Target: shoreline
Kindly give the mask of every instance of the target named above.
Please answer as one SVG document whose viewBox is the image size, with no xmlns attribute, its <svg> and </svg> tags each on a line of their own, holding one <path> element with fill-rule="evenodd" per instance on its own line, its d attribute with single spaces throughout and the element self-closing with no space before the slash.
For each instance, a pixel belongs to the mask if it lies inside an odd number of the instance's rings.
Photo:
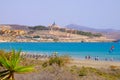
<svg viewBox="0 0 120 80">
<path fill-rule="evenodd" d="M 119 68 L 120 70 L 120 61 L 113 61 L 115 60 L 111 61 L 106 61 L 100 60 L 86 59 L 82 59 L 78 58 L 80 59 L 76 58 L 70 58 L 70 62 L 66 65 L 68 66 L 72 66 L 85 67 L 89 67 L 101 69 L 102 68 L 106 69 L 110 69 L 112 67 Z M 44 60 L 42 61 L 49 59 L 50 57 L 50 55 L 46 55 L 38 54 L 39 55 L 35 54 L 26 54 L 25 57 L 31 59 L 40 60 Z"/>
<path fill-rule="evenodd" d="M 92 43 L 103 42 L 107 43 L 105 42 L 114 42 L 114 40 L 112 41 L 93 41 L 95 40 L 91 41 L 83 41 L 85 42 L 81 41 L 10 41 L 0 40 L 0 43 L 9 42 L 36 42 L 34 43 L 41 42 L 54 42 L 52 43 L 57 42 L 61 42 L 72 43 L 76 43 L 74 42 L 79 43 Z"/>
<path fill-rule="evenodd" d="M 90 55 L 92 56 L 87 55 L 88 58 L 89 57 L 88 59 L 87 57 L 86 59 L 86 55 L 82 56 L 72 56 L 69 54 L 59 54 L 58 52 L 58 56 L 67 56 L 71 59 L 76 60 L 86 60 L 99 61 L 112 62 L 120 62 L 120 58 L 116 58 L 111 56 L 112 57 L 106 57 L 96 56 Z M 20 52 L 27 57 L 28 57 L 32 56 L 30 57 L 34 56 L 35 57 L 42 58 L 43 55 L 43 59 L 45 55 L 46 58 L 48 58 L 54 54 L 52 53 L 56 53 L 54 52 L 49 52 L 51 53 L 47 52 L 49 53 L 41 52 L 37 51 L 39 52 Z M 41 56 L 41 57 L 40 57 L 40 56 Z"/>
</svg>

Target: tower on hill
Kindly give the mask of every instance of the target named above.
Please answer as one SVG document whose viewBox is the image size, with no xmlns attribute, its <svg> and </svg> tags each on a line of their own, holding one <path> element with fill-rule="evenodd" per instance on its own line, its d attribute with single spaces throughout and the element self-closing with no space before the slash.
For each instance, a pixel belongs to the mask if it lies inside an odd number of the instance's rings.
<svg viewBox="0 0 120 80">
<path fill-rule="evenodd" d="M 54 23 L 49 26 L 48 26 L 52 32 L 52 30 L 57 30 L 61 27 L 59 26 L 54 22 L 52 22 Z"/>
</svg>

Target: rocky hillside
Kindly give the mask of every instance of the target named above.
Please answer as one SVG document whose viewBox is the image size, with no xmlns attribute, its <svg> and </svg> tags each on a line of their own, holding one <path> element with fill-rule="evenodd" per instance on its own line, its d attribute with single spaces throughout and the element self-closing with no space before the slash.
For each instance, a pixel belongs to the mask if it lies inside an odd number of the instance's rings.
<svg viewBox="0 0 120 80">
<path fill-rule="evenodd" d="M 19 42 L 17 41 L 22 42 L 42 42 L 40 41 L 47 42 L 45 41 L 52 42 L 56 42 L 54 41 L 63 42 L 107 42 L 111 41 L 110 42 L 114 40 L 112 39 L 106 38 L 105 36 L 99 33 L 96 33 L 84 31 L 71 29 L 58 27 L 56 24 L 51 25 L 53 26 L 48 26 L 48 27 L 40 25 L 41 26 L 35 26 L 29 27 L 31 26 L 15 25 L 0 25 L 0 41 L 14 41 Z M 8 36 L 8 40 L 7 38 Z"/>
</svg>

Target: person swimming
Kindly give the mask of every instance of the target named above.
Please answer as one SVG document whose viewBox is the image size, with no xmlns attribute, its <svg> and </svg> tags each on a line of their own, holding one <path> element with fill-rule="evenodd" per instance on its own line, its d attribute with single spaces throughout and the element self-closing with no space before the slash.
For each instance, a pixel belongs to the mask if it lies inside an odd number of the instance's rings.
<svg viewBox="0 0 120 80">
<path fill-rule="evenodd" d="M 115 47 L 114 46 L 110 46 L 112 47 L 110 48 L 109 53 L 113 52 L 113 51 Z"/>
</svg>

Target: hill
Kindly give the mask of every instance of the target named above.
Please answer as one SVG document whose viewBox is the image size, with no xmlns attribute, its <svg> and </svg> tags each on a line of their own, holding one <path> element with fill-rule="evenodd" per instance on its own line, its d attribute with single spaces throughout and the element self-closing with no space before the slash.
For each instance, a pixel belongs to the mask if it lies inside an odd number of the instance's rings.
<svg viewBox="0 0 120 80">
<path fill-rule="evenodd" d="M 76 30 L 65 28 L 61 28 L 63 27 L 58 26 L 55 24 L 52 25 L 47 27 L 45 26 L 40 25 L 36 26 L 28 26 L 13 24 L 7 24 L 3 25 L 0 25 L 0 39 L 1 41 L 5 41 L 10 42 L 8 41 L 23 42 L 41 42 L 41 41 L 45 42 L 49 41 L 47 42 L 56 42 L 54 41 L 63 42 L 110 42 L 115 40 L 107 38 L 105 36 L 100 33 L 95 33 L 88 31 L 80 30 Z"/>
<path fill-rule="evenodd" d="M 29 26 L 22 25 L 14 24 L 1 24 L 0 26 L 4 26 L 5 28 L 5 25 L 7 29 L 7 27 L 13 30 L 28 30 L 28 28 Z"/>
<path fill-rule="evenodd" d="M 70 25 L 66 25 L 65 27 L 71 29 L 83 31 L 91 32 L 96 33 L 100 33 L 108 37 L 109 38 L 120 39 L 120 35 L 119 37 L 120 33 L 120 30 L 110 29 L 97 29 L 88 27 L 75 24 L 68 24 Z"/>
</svg>

